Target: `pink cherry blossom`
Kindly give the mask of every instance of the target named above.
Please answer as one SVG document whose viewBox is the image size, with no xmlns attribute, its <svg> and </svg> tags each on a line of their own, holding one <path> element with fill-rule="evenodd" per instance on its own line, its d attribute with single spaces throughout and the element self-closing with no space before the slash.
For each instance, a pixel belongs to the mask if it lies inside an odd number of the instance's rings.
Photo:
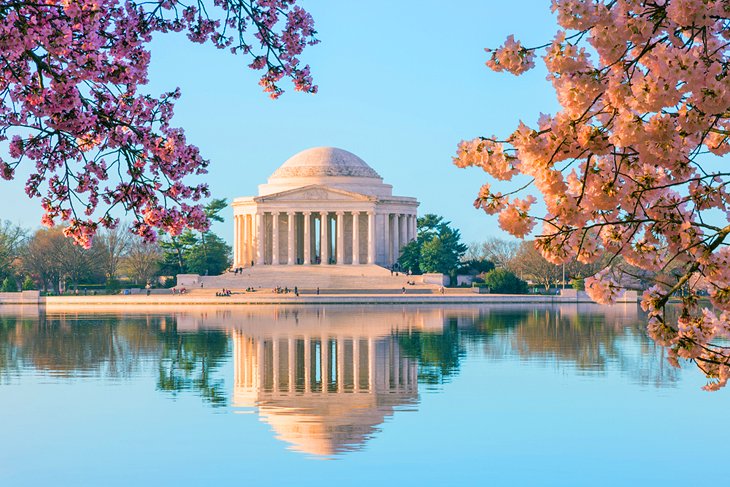
<svg viewBox="0 0 730 487">
<path fill-rule="evenodd" d="M 720 157 L 730 153 L 730 4 L 723 0 L 665 0 L 647 3 L 630 0 L 551 0 L 561 28 L 552 41 L 538 48 L 525 47 L 510 35 L 503 46 L 490 52 L 489 68 L 518 75 L 533 67 L 537 51 L 544 51 L 542 58 L 562 109 L 554 115 L 541 115 L 535 124 L 523 122 L 507 137 L 481 137 L 459 144 L 454 162 L 458 167 L 479 166 L 489 175 L 474 204 L 497 217 L 501 227 L 519 238 L 529 234 L 538 220 L 543 224 L 535 244 L 546 259 L 557 264 L 576 258 L 587 263 L 606 253 L 612 256 L 611 267 L 586 280 L 586 291 L 596 302 L 612 303 L 629 273 L 657 283 L 643 293 L 642 306 L 650 315 L 649 334 L 668 351 L 669 362 L 678 366 L 682 358 L 693 361 L 709 378 L 708 391 L 724 386 L 730 376 L 730 350 L 719 341 L 730 337 L 730 172 Z M 529 214 L 530 200 L 514 197 L 526 190 L 509 184 L 517 174 L 529 176 L 547 211 L 544 215 Z M 679 318 L 669 320 L 664 308 L 673 297 L 682 303 Z M 714 308 L 700 304 L 706 294 Z M 493 179 L 507 182 L 495 188 Z"/>
<path fill-rule="evenodd" d="M 0 141 L 7 141 L 9 159 L 0 159 L 0 176 L 7 180 L 13 179 L 20 164 L 35 166 L 25 184 L 28 197 L 41 199 L 44 226 L 66 222 L 65 234 L 84 247 L 90 247 L 96 228 L 115 226 L 119 220 L 110 215 L 118 209 L 132 214 L 138 220 L 133 229 L 147 240 L 154 240 L 158 228 L 174 234 L 186 227 L 204 229 L 209 225 L 198 201 L 210 194 L 206 184 L 185 182 L 187 177 L 205 175 L 209 163 L 196 147 L 187 142 L 183 131 L 171 126 L 175 102 L 181 95 L 177 89 L 156 97 L 140 91 L 148 81 L 151 36 L 172 32 L 186 32 L 191 42 L 210 44 L 252 57 L 251 68 L 263 71 L 260 84 L 274 98 L 283 92 L 281 80 L 291 79 L 297 91 L 316 93 L 308 67 L 298 61 L 305 47 L 317 43 L 312 17 L 291 0 L 200 0 L 188 3 L 178 0 L 42 0 L 35 2 L 4 2 L 0 9 Z"/>
</svg>

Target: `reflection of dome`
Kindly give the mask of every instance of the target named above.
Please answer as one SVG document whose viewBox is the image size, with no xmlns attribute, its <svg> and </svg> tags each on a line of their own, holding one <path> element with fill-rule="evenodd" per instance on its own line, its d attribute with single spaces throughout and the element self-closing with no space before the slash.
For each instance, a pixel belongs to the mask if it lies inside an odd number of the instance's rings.
<svg viewBox="0 0 730 487">
<path fill-rule="evenodd" d="M 381 178 L 370 166 L 357 156 L 347 151 L 331 147 L 317 147 L 305 150 L 295 155 L 282 164 L 272 175 L 270 179 L 281 179 L 307 177 L 330 177 L 335 176 L 377 178 Z"/>
<path fill-rule="evenodd" d="M 259 401 L 261 419 L 270 424 L 277 434 L 277 438 L 290 444 L 293 450 L 314 455 L 328 457 L 346 452 L 359 450 L 380 428 L 386 417 L 391 417 L 396 408 L 417 402 L 417 392 L 413 391 L 408 393 L 380 394 L 356 393 L 334 394 L 314 396 L 299 396 Z"/>
</svg>

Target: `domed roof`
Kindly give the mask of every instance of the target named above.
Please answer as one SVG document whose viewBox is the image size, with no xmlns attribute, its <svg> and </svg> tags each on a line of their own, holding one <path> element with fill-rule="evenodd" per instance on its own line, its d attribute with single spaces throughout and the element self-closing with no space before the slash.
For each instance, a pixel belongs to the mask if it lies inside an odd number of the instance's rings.
<svg viewBox="0 0 730 487">
<path fill-rule="evenodd" d="M 342 176 L 346 177 L 373 178 L 381 179 L 377 172 L 370 167 L 367 163 L 357 156 L 345 150 L 332 147 L 316 147 L 302 151 L 287 160 L 271 175 L 271 179 L 282 179 L 306 177 L 321 177 L 325 176 L 332 177 Z"/>
</svg>

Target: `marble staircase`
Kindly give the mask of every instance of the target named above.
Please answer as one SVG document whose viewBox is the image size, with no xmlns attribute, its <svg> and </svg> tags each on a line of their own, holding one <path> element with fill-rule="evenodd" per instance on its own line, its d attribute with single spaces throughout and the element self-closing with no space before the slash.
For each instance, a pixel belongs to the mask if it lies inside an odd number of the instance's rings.
<svg viewBox="0 0 730 487">
<path fill-rule="evenodd" d="M 423 283 L 423 276 L 408 276 L 402 273 L 392 275 L 390 270 L 376 265 L 327 265 L 315 265 L 307 266 L 300 265 L 296 266 L 256 266 L 244 268 L 242 273 L 236 274 L 231 272 L 218 276 L 199 276 L 197 285 L 188 285 L 188 289 L 195 292 L 214 291 L 224 288 L 238 291 L 250 287 L 257 289 L 268 290 L 278 287 L 298 288 L 304 294 L 319 288 L 323 292 L 345 293 L 349 291 L 358 292 L 365 290 L 389 292 L 400 291 L 404 286 L 408 292 L 433 292 L 439 289 L 439 285 Z M 415 282 L 411 286 L 408 281 Z"/>
</svg>

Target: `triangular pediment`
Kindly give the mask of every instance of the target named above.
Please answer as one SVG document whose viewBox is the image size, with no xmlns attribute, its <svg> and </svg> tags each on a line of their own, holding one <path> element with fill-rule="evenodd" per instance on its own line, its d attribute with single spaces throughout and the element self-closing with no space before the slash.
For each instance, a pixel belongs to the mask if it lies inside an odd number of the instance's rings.
<svg viewBox="0 0 730 487">
<path fill-rule="evenodd" d="M 260 202 L 285 201 L 372 201 L 376 199 L 374 196 L 370 196 L 354 192 L 338 189 L 322 185 L 311 185 L 303 187 L 262 196 L 255 197 L 253 201 Z"/>
</svg>

